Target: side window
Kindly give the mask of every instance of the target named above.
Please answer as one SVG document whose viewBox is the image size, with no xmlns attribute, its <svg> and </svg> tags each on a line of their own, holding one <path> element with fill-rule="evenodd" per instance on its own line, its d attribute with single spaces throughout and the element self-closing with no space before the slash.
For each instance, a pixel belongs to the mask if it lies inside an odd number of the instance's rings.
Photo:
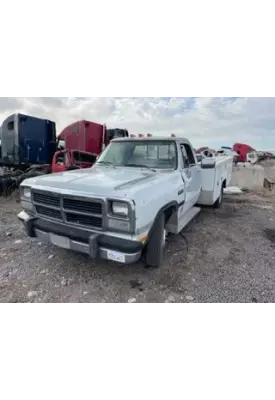
<svg viewBox="0 0 275 400">
<path fill-rule="evenodd" d="M 196 163 L 194 155 L 192 149 L 188 144 L 184 144 L 185 151 L 187 155 L 187 158 L 189 166 L 191 165 L 195 165 Z"/>
<path fill-rule="evenodd" d="M 8 126 L 8 130 L 13 131 L 14 129 L 14 121 L 10 121 L 12 122 L 9 122 L 7 128 Z"/>
<path fill-rule="evenodd" d="M 188 156 L 186 151 L 185 146 L 186 145 L 182 144 L 179 146 L 181 147 L 181 151 L 183 160 L 184 168 L 188 168 Z"/>
<path fill-rule="evenodd" d="M 58 143 L 57 148 L 61 150 L 64 149 L 65 149 L 66 145 L 65 141 L 63 140 L 58 140 Z"/>
</svg>

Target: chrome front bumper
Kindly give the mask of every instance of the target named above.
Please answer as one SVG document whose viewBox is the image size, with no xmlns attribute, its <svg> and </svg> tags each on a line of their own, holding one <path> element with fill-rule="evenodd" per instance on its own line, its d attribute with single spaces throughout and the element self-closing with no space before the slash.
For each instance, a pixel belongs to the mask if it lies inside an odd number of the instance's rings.
<svg viewBox="0 0 275 400">
<path fill-rule="evenodd" d="M 28 236 L 37 238 L 42 241 L 50 243 L 61 248 L 89 255 L 93 259 L 100 259 L 112 261 L 123 264 L 131 264 L 140 260 L 142 253 L 143 247 L 141 243 L 128 241 L 97 233 L 87 233 L 85 240 L 83 238 L 77 239 L 78 234 L 80 236 L 81 231 L 76 228 L 65 227 L 58 224 L 48 222 L 32 217 L 26 212 L 22 211 L 18 216 L 19 220 L 23 222 Z M 45 229 L 41 229 L 42 226 L 46 224 Z M 74 233 L 71 236 L 67 233 Z"/>
</svg>

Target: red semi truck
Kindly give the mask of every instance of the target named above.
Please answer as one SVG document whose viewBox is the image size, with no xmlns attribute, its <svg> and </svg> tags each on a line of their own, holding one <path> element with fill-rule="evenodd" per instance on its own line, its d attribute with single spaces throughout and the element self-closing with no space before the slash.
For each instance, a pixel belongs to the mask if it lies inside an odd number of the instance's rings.
<svg viewBox="0 0 275 400">
<path fill-rule="evenodd" d="M 51 169 L 53 173 L 66 171 L 74 169 L 85 168 L 90 168 L 95 163 L 96 159 L 108 145 L 112 139 L 120 137 L 129 137 L 128 131 L 124 129 L 107 129 L 107 126 L 95 123 L 90 121 L 83 120 L 74 123 L 66 127 L 60 134 L 58 138 L 57 151 L 54 156 Z"/>
<path fill-rule="evenodd" d="M 240 143 L 235 143 L 233 147 L 233 151 L 237 153 L 239 156 L 239 157 L 238 161 L 244 163 L 247 161 L 247 154 L 256 150 L 249 145 Z"/>
</svg>

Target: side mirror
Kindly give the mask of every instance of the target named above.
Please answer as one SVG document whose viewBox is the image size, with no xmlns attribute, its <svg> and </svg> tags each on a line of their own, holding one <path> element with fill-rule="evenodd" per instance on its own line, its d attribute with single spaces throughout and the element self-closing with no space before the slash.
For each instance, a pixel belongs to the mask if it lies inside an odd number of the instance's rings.
<svg viewBox="0 0 275 400">
<path fill-rule="evenodd" d="M 203 158 L 202 159 L 202 155 L 197 155 L 197 160 L 199 164 L 201 162 Z"/>
<path fill-rule="evenodd" d="M 204 169 L 214 169 L 216 165 L 216 160 L 212 158 L 203 158 L 201 162 L 201 168 Z"/>
</svg>

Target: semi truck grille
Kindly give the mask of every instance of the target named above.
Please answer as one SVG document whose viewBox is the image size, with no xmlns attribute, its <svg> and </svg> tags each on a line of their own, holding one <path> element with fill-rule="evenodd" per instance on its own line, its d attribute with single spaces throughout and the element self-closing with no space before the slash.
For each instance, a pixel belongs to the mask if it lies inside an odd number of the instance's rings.
<svg viewBox="0 0 275 400">
<path fill-rule="evenodd" d="M 32 196 L 34 205 L 35 205 L 38 215 L 50 218 L 59 221 L 63 221 L 66 223 L 98 229 L 102 229 L 103 225 L 103 204 L 98 201 L 77 199 L 66 196 L 56 195 L 47 192 L 37 191 L 33 191 Z"/>
</svg>

